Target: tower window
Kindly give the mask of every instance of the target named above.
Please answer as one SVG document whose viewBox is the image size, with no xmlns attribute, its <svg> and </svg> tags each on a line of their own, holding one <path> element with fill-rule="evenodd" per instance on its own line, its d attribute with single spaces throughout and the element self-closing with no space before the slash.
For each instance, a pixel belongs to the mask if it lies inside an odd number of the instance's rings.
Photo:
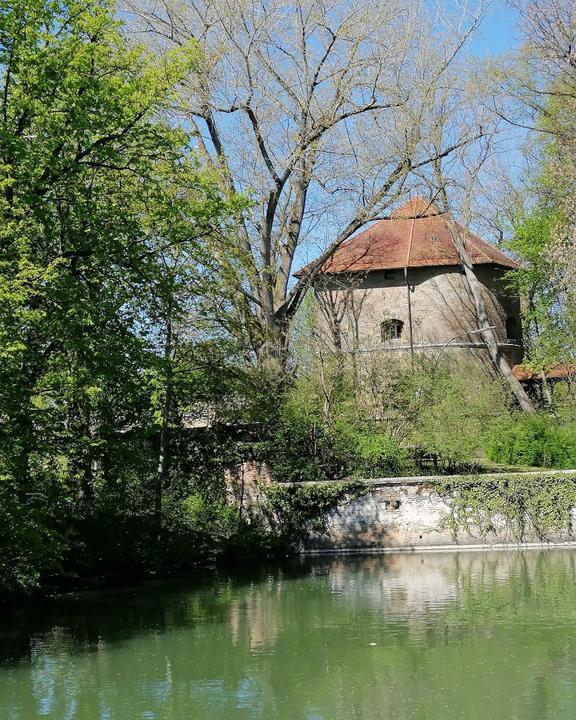
<svg viewBox="0 0 576 720">
<path fill-rule="evenodd" d="M 403 321 L 396 319 L 390 319 L 382 322 L 380 327 L 381 331 L 381 338 L 382 342 L 398 339 L 401 337 L 403 329 L 404 323 Z"/>
<path fill-rule="evenodd" d="M 519 340 L 518 327 L 518 320 L 514 317 L 507 317 L 506 322 L 506 334 L 508 340 Z"/>
</svg>

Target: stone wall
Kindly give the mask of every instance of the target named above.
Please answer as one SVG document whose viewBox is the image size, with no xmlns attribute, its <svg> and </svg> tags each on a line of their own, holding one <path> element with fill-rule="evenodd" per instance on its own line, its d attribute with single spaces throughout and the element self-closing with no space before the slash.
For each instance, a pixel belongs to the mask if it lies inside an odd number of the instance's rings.
<svg viewBox="0 0 576 720">
<path fill-rule="evenodd" d="M 246 510 L 250 510 L 254 506 L 260 504 L 263 500 L 263 488 L 273 482 L 271 471 L 265 462 L 245 461 L 227 469 L 225 473 L 225 479 L 228 503 L 241 507 Z"/>
<path fill-rule="evenodd" d="M 306 551 L 377 549 L 401 550 L 451 548 L 455 546 L 484 546 L 492 544 L 511 544 L 515 541 L 505 529 L 487 539 L 474 532 L 470 534 L 460 532 L 456 540 L 448 523 L 451 511 L 447 500 L 438 493 L 433 484 L 435 477 L 365 480 L 367 493 L 355 500 L 344 504 L 328 514 L 326 533 L 312 535 L 306 544 Z M 576 536 L 567 532 L 551 539 L 552 543 L 576 542 Z M 527 535 L 526 543 L 538 543 L 538 537 Z M 503 477 L 484 475 L 484 480 L 489 481 L 491 477 Z M 535 481 L 543 473 L 534 473 Z"/>
</svg>

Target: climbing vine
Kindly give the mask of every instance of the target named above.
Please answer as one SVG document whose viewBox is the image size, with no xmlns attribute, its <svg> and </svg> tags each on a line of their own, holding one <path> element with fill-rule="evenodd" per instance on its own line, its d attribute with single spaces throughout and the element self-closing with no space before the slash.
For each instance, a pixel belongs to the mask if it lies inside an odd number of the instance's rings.
<svg viewBox="0 0 576 720">
<path fill-rule="evenodd" d="M 573 511 L 576 507 L 576 475 L 561 476 L 544 473 L 538 476 L 504 475 L 498 478 L 477 476 L 441 478 L 435 482 L 435 487 L 451 506 L 451 514 L 447 521 L 456 539 L 460 531 L 486 538 L 492 534 L 507 534 L 512 541 L 521 542 L 528 536 L 534 536 L 540 540 L 546 540 L 558 533 L 572 531 Z"/>
<path fill-rule="evenodd" d="M 297 546 L 305 539 L 310 532 L 321 533 L 326 531 L 328 513 L 345 502 L 349 502 L 369 492 L 368 488 L 362 481 L 344 481 L 340 482 L 326 482 L 310 484 L 274 484 L 266 487 L 264 510 L 272 527 L 279 538 L 288 545 Z"/>
</svg>

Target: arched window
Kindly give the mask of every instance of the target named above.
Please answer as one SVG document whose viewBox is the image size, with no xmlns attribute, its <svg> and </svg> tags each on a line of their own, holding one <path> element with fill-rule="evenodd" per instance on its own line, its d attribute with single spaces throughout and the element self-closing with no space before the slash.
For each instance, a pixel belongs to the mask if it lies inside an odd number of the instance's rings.
<svg viewBox="0 0 576 720">
<path fill-rule="evenodd" d="M 380 326 L 381 332 L 381 338 L 382 342 L 393 340 L 400 338 L 403 330 L 404 322 L 398 319 L 390 319 L 382 322 Z"/>
<path fill-rule="evenodd" d="M 507 317 L 506 322 L 506 332 L 508 340 L 519 340 L 518 325 L 518 320 L 514 317 Z"/>
</svg>

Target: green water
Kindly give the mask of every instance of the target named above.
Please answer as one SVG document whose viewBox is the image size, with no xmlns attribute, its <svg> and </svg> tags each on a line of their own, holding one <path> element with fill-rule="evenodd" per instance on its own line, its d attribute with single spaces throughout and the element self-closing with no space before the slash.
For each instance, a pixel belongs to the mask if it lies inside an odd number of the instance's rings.
<svg viewBox="0 0 576 720">
<path fill-rule="evenodd" d="M 120 592 L 103 592 L 54 602 L 20 612 L 5 613 L 0 620 L 0 720 L 47 718 L 93 720 L 234 720 L 245 719 L 320 720 L 383 719 L 454 720 L 560 720 L 576 718 L 576 550 L 517 553 L 433 554 L 336 558 L 302 561 L 253 571 L 251 575 L 212 575 L 176 582 L 151 584 Z"/>
</svg>

